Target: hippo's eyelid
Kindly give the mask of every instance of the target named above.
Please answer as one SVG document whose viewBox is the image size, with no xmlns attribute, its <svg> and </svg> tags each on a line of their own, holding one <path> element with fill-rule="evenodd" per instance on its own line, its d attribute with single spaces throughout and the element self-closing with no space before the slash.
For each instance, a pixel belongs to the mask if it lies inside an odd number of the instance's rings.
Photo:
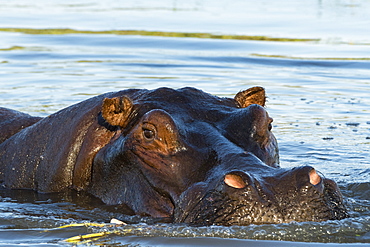
<svg viewBox="0 0 370 247">
<path fill-rule="evenodd" d="M 142 127 L 142 129 L 146 129 L 154 131 L 156 131 L 156 129 L 155 125 L 152 124 L 148 122 L 143 122 Z"/>
</svg>

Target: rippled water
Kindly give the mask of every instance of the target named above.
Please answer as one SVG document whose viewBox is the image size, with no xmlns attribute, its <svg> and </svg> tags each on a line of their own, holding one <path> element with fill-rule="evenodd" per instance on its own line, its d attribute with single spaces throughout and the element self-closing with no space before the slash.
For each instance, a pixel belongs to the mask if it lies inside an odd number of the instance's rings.
<svg viewBox="0 0 370 247">
<path fill-rule="evenodd" d="M 61 241 L 75 235 L 101 231 L 114 232 L 90 243 L 94 245 L 127 246 L 184 246 L 188 245 L 203 246 L 215 245 L 250 246 L 309 246 L 329 243 L 370 244 L 370 22 L 368 17 L 370 2 L 357 0 L 282 1 L 208 1 L 204 0 L 140 1 L 27 1 L 0 1 L 0 105 L 43 117 L 67 106 L 101 93 L 129 88 L 154 88 L 165 86 L 176 88 L 193 86 L 214 94 L 231 97 L 241 90 L 257 84 L 265 87 L 269 96 L 267 108 L 274 121 L 274 131 L 280 145 L 282 167 L 311 165 L 328 177 L 339 182 L 352 216 L 347 220 L 316 223 L 311 222 L 237 227 L 193 227 L 160 223 L 122 215 L 83 194 L 69 193 L 54 195 L 42 195 L 27 191 L 0 191 L 0 246 L 48 246 L 71 245 Z M 114 217 L 133 223 L 122 227 L 77 227 L 62 229 L 56 227 L 74 222 L 107 222 Z"/>
</svg>

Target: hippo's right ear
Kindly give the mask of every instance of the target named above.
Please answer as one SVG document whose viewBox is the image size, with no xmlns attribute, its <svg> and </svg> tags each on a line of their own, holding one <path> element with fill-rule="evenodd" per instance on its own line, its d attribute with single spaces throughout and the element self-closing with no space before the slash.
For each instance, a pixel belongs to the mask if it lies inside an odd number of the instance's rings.
<svg viewBox="0 0 370 247">
<path fill-rule="evenodd" d="M 132 101 L 127 97 L 125 96 L 120 96 L 122 97 L 106 98 L 104 100 L 102 106 L 102 112 L 101 110 L 102 116 L 106 122 L 112 126 L 116 126 L 125 127 L 127 123 L 129 116 L 130 115 L 132 111 L 133 105 Z"/>
<path fill-rule="evenodd" d="M 260 87 L 256 86 L 258 87 L 253 87 L 246 90 L 240 92 L 235 95 L 234 99 L 239 105 L 242 108 L 248 107 L 249 105 L 256 104 L 263 106 L 265 106 L 266 99 L 264 87 Z"/>
</svg>

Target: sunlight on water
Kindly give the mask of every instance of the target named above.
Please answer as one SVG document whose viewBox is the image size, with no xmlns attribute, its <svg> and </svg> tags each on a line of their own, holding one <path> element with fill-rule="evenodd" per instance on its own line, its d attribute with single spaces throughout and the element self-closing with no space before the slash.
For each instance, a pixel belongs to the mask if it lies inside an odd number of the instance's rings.
<svg viewBox="0 0 370 247">
<path fill-rule="evenodd" d="M 220 226 L 202 227 L 175 226 L 167 225 L 157 225 L 153 226 L 143 225 L 132 225 L 123 227 L 118 230 L 118 235 L 130 235 L 151 237 L 152 236 L 175 237 L 208 237 L 227 238 L 250 239 L 270 240 L 289 241 L 314 242 L 348 242 L 350 237 L 351 242 L 359 242 L 366 241 L 367 237 L 362 235 L 370 231 L 370 228 L 368 224 L 369 218 L 364 219 L 337 221 L 312 224 L 313 223 L 296 223 L 276 225 L 266 225 L 260 226 L 256 225 L 241 227 L 243 226 L 224 227 Z"/>
<path fill-rule="evenodd" d="M 121 219 L 133 224 L 116 228 L 114 234 L 95 240 L 95 245 L 132 246 L 166 245 L 185 246 L 230 245 L 234 246 L 265 244 L 273 246 L 293 246 L 292 241 L 298 246 L 306 246 L 300 242 L 343 243 L 370 243 L 370 44 L 369 1 L 344 0 L 310 1 L 232 1 L 175 0 L 157 1 L 35 1 L 16 0 L 2 2 L 0 10 L 0 105 L 44 117 L 68 106 L 102 93 L 132 88 L 182 87 L 192 86 L 223 97 L 232 97 L 239 91 L 255 85 L 265 86 L 268 95 L 267 110 L 274 119 L 273 130 L 279 142 L 282 167 L 310 165 L 326 176 L 338 182 L 352 217 L 339 221 L 222 227 L 218 226 L 202 227 L 156 223 L 149 219 L 125 216 L 83 195 L 37 195 L 32 192 L 0 192 L 0 246 L 36 246 L 44 244 L 50 246 L 69 245 L 61 240 L 77 235 L 112 230 L 108 228 L 87 227 L 68 229 L 56 229 L 56 227 L 74 222 L 108 222 L 112 218 Z"/>
</svg>

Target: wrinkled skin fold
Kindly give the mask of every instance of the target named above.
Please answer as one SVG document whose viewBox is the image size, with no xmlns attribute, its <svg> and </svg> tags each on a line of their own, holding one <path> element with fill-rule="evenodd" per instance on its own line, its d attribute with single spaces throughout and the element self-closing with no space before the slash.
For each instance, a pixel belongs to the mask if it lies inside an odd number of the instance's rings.
<svg viewBox="0 0 370 247">
<path fill-rule="evenodd" d="M 144 90 L 132 89 L 100 95 L 64 109 L 43 119 L 0 107 L 0 127 L 5 130 L 0 135 L 0 179 L 3 187 L 11 189 L 29 189 L 46 193 L 71 189 L 86 191 L 110 205 L 120 205 L 123 213 L 170 219 L 174 222 L 202 225 L 239 225 L 309 221 L 338 220 L 348 217 L 341 193 L 335 182 L 322 176 L 312 167 L 306 166 L 290 169 L 280 168 L 278 146 L 272 131 L 272 120 L 265 108 L 265 90 L 259 86 L 236 93 L 235 98 L 220 98 L 193 88 Z"/>
</svg>

